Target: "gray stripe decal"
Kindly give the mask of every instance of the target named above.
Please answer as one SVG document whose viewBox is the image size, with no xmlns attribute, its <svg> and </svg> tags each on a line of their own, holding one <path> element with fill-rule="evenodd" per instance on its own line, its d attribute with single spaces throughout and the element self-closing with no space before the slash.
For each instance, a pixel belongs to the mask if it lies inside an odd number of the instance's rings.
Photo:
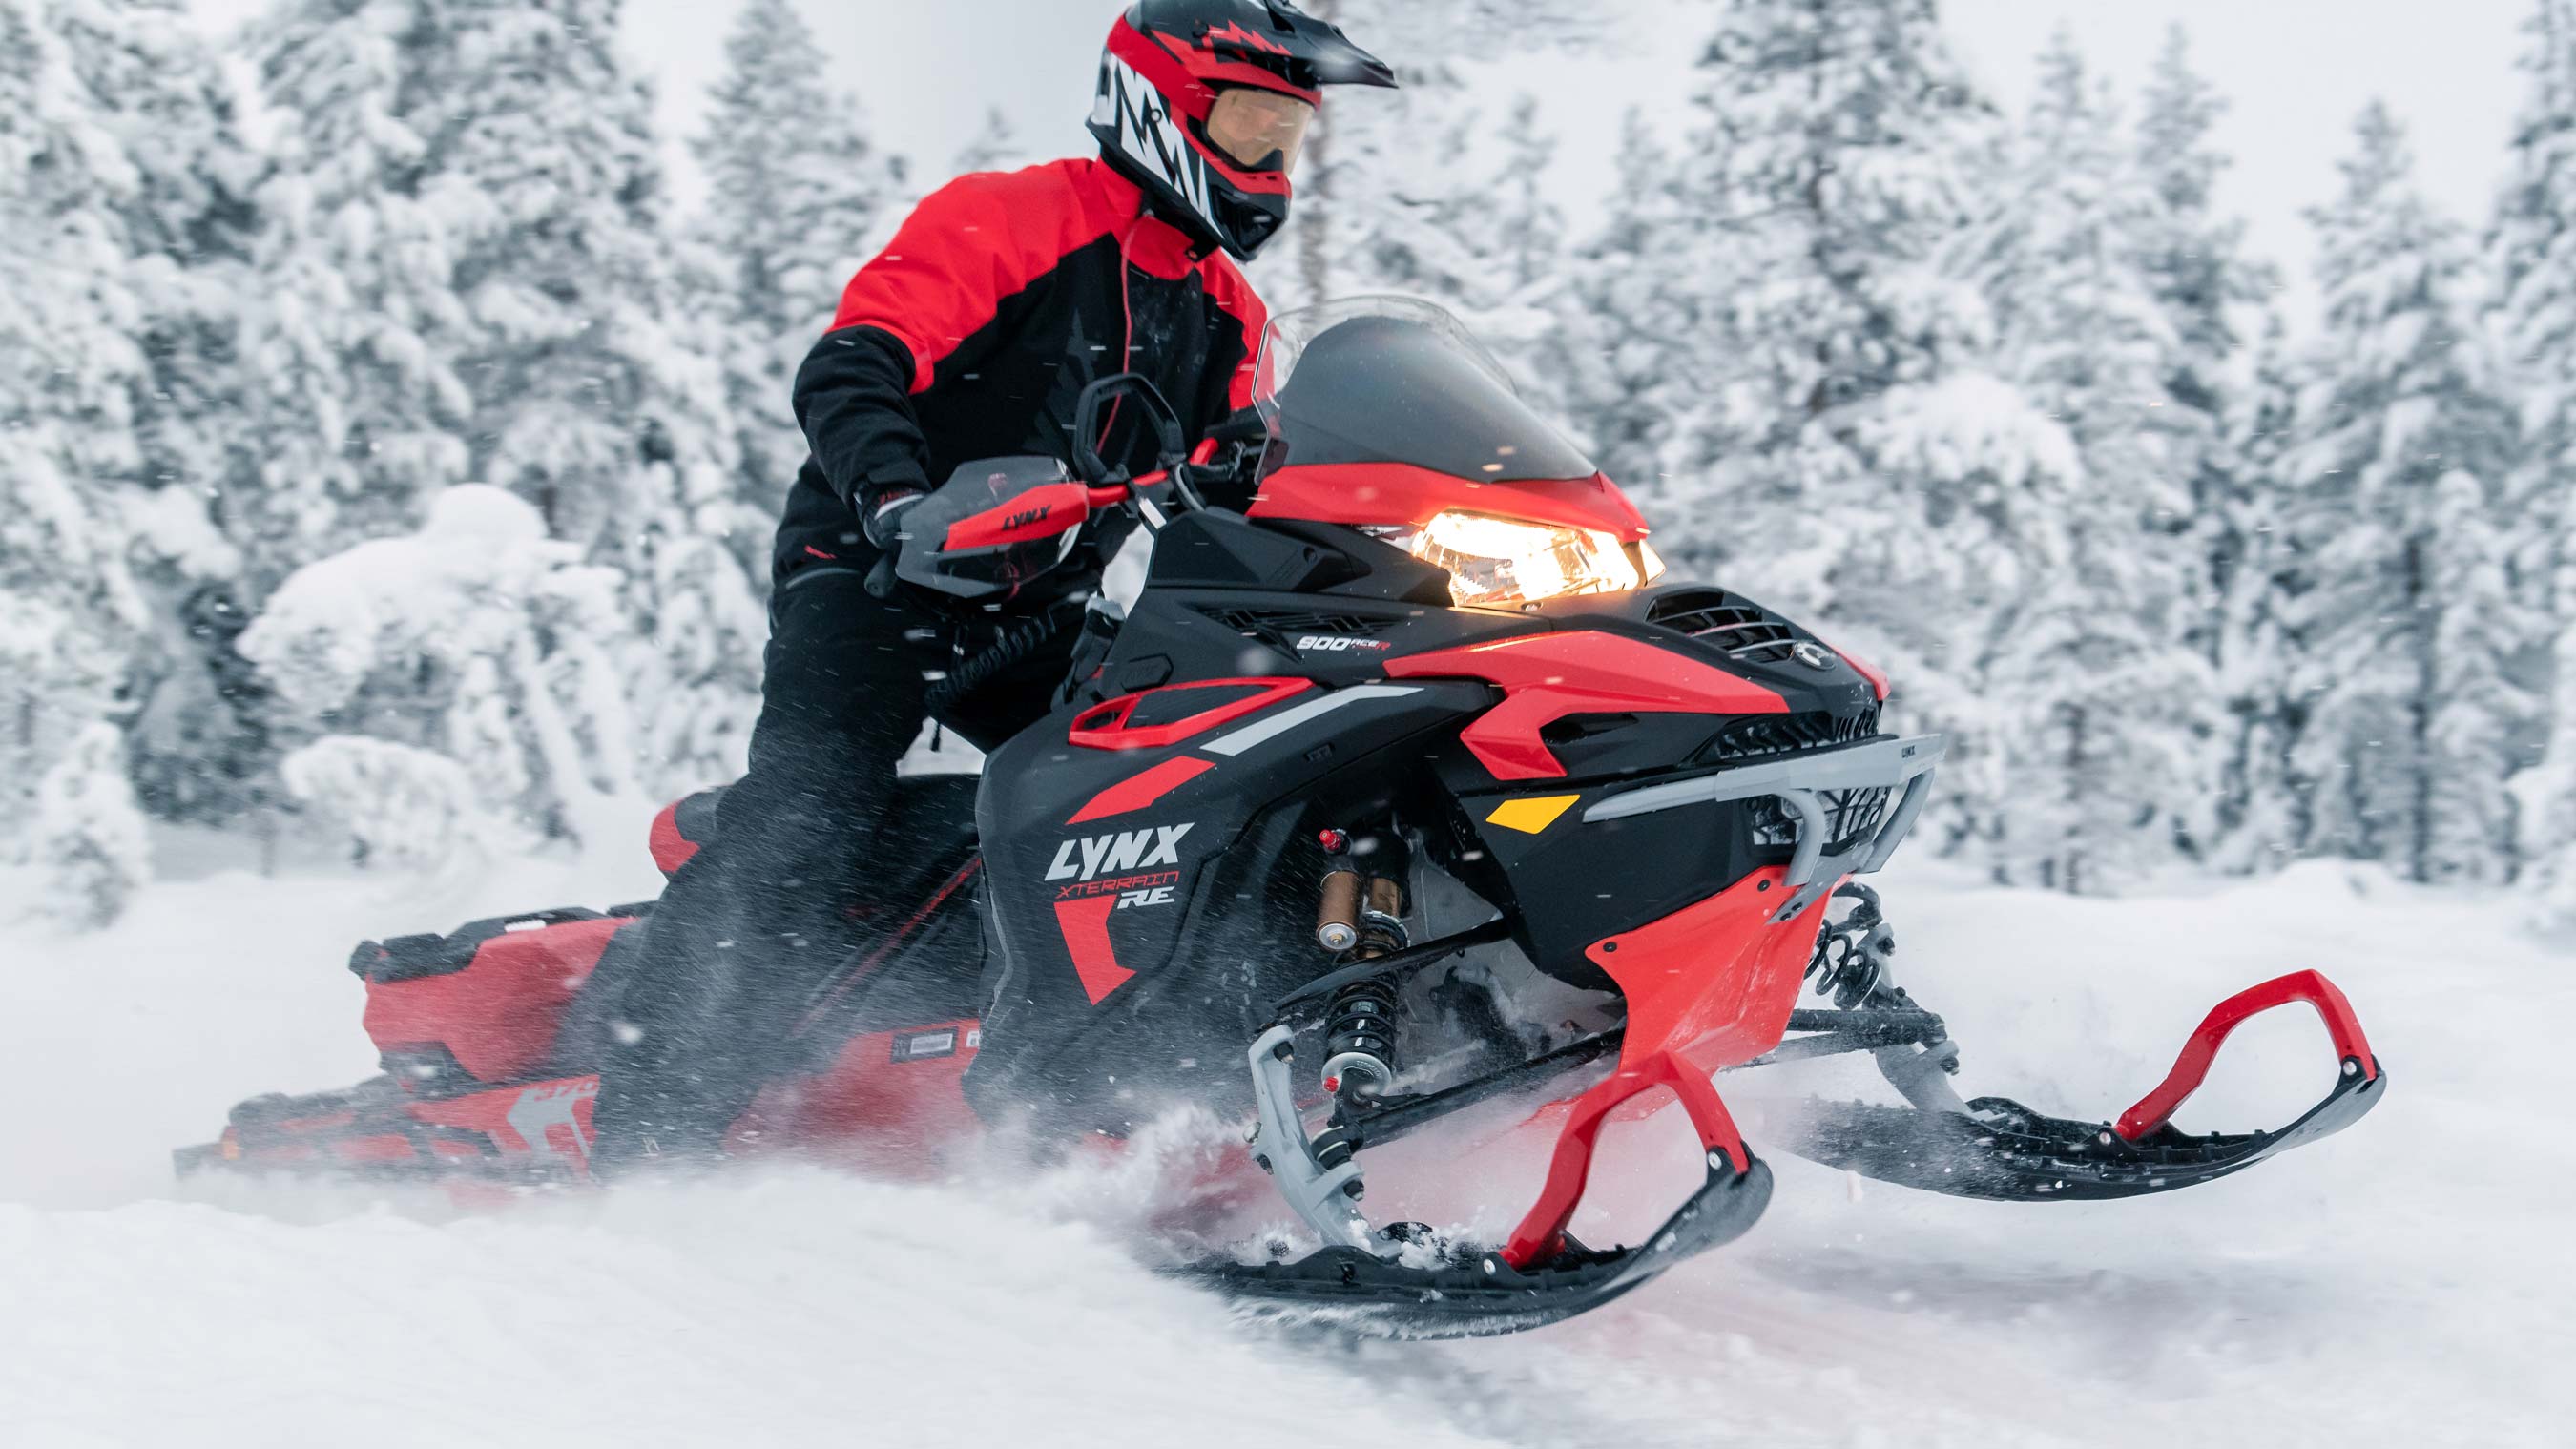
<svg viewBox="0 0 2576 1449">
<path fill-rule="evenodd" d="M 1423 692 L 1419 686 L 1364 685 L 1340 690 L 1281 712 L 1203 746 L 1206 752 L 1236 758 L 1264 743 L 1303 726 L 1345 706 L 1373 700 L 1401 698 Z"/>
</svg>

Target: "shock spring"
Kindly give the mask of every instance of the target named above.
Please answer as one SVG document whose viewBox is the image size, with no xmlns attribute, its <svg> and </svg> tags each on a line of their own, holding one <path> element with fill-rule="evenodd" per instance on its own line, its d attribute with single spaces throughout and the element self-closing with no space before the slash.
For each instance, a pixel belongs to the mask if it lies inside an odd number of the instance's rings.
<svg viewBox="0 0 2576 1449">
<path fill-rule="evenodd" d="M 1395 1077 L 1397 1021 L 1397 1000 L 1394 988 L 1384 981 L 1361 981 L 1345 987 L 1332 998 L 1327 1015 L 1325 1064 L 1322 1071 L 1324 1089 L 1338 1096 L 1367 1097 L 1379 1095 L 1391 1085 Z"/>
</svg>

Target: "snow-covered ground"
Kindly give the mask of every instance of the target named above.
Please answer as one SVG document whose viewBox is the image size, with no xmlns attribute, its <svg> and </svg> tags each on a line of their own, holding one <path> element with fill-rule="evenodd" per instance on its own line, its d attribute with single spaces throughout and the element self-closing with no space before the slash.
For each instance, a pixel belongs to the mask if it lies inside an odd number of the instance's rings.
<svg viewBox="0 0 2576 1449">
<path fill-rule="evenodd" d="M 1232 1324 L 1218 1304 L 1139 1270 L 1110 1234 L 1027 1187 L 891 1187 L 808 1171 L 649 1186 L 485 1216 L 281 1189 L 184 1195 L 168 1179 L 166 1149 L 208 1137 L 241 1095 L 339 1085 L 372 1070 L 344 952 L 357 937 L 450 926 L 482 911 L 649 894 L 627 862 L 609 870 L 531 865 L 440 894 L 343 876 L 217 877 L 155 888 L 124 927 L 88 940 L 0 935 L 0 1445 L 906 1445 L 1852 1445 L 2565 1445 L 2576 1440 L 2569 1204 L 2576 1194 L 2558 1029 L 2576 1009 L 2576 961 L 2518 936 L 2508 911 L 2326 867 L 2215 894 L 2104 904 L 1982 889 L 1928 869 L 1892 882 L 1909 986 L 1947 1017 L 1969 1053 L 1964 1087 L 2100 1117 L 2155 1080 L 2200 1011 L 2235 987 L 2298 965 L 2325 965 L 2360 1006 L 2392 1081 L 2386 1106 L 2347 1134 L 2228 1182 L 2144 1203 L 1998 1206 L 1928 1198 L 1780 1158 L 1776 1204 L 1748 1239 L 1587 1320 L 1505 1342 L 1351 1347 Z M 2332 1070 L 2313 1019 L 2267 1019 L 2244 1031 L 2183 1126 L 2277 1125 L 2323 1092 Z M 1728 1094 L 1758 1123 L 1765 1086 L 1729 1077 Z"/>
</svg>

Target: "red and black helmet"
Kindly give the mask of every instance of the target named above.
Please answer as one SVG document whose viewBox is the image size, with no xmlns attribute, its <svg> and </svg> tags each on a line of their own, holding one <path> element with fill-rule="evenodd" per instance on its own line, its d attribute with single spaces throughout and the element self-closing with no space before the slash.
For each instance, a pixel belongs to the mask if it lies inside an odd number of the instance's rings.
<svg viewBox="0 0 2576 1449">
<path fill-rule="evenodd" d="M 1350 42 L 1337 27 L 1307 16 L 1285 0 L 1137 0 L 1112 29 L 1104 54 L 1091 129 L 1111 164 L 1143 188 L 1164 216 L 1202 241 L 1248 261 L 1285 223 L 1292 191 L 1290 173 L 1324 85 L 1396 86 L 1392 68 Z"/>
</svg>

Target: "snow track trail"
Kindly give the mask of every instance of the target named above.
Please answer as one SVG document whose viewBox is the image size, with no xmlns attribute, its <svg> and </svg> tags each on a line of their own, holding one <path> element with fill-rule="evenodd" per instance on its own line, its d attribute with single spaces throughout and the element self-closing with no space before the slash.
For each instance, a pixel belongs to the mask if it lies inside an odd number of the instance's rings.
<svg viewBox="0 0 2576 1449">
<path fill-rule="evenodd" d="M 390 904 L 382 881 L 229 878 L 158 887 L 116 932 L 77 940 L 0 935 L 0 1437 L 21 1446 L 877 1445 L 1510 1445 L 1621 1446 L 2564 1445 L 2576 1412 L 2576 1255 L 2564 1230 L 2576 1166 L 2564 1143 L 2560 1024 L 2576 1017 L 2576 971 L 2514 930 L 2506 907 L 2416 892 L 2334 867 L 2205 895 L 2110 903 L 1976 889 L 1935 870 L 1897 876 L 1891 891 L 1905 983 L 1948 1018 L 1967 1055 L 1962 1088 L 2092 1117 L 2114 1113 L 2157 1077 L 2202 1010 L 2235 988 L 2297 966 L 2322 965 L 2350 992 L 2392 1077 L 2387 1104 L 2346 1135 L 2223 1183 L 2144 1202 L 2007 1207 L 1930 1198 L 1780 1158 L 1775 1205 L 1749 1238 L 1588 1319 L 1517 1339 L 1461 1345 L 1361 1345 L 1236 1325 L 1218 1303 L 1138 1269 L 1108 1229 L 1067 1219 L 1065 1184 L 915 1188 L 792 1169 L 537 1202 L 496 1215 L 264 1184 L 183 1195 L 168 1180 L 167 1148 L 208 1137 L 241 1095 L 341 1085 L 370 1071 L 355 982 L 335 966 L 357 937 L 450 926 L 482 910 L 644 895 L 638 881 L 533 865 L 488 888 Z M 2285 1015 L 2247 1027 L 2181 1121 L 2190 1129 L 2276 1124 L 2316 1098 L 2332 1068 L 2313 1020 Z M 1820 1063 L 1803 1078 L 1728 1081 L 1757 1139 L 1764 1096 L 1862 1088 Z"/>
</svg>

